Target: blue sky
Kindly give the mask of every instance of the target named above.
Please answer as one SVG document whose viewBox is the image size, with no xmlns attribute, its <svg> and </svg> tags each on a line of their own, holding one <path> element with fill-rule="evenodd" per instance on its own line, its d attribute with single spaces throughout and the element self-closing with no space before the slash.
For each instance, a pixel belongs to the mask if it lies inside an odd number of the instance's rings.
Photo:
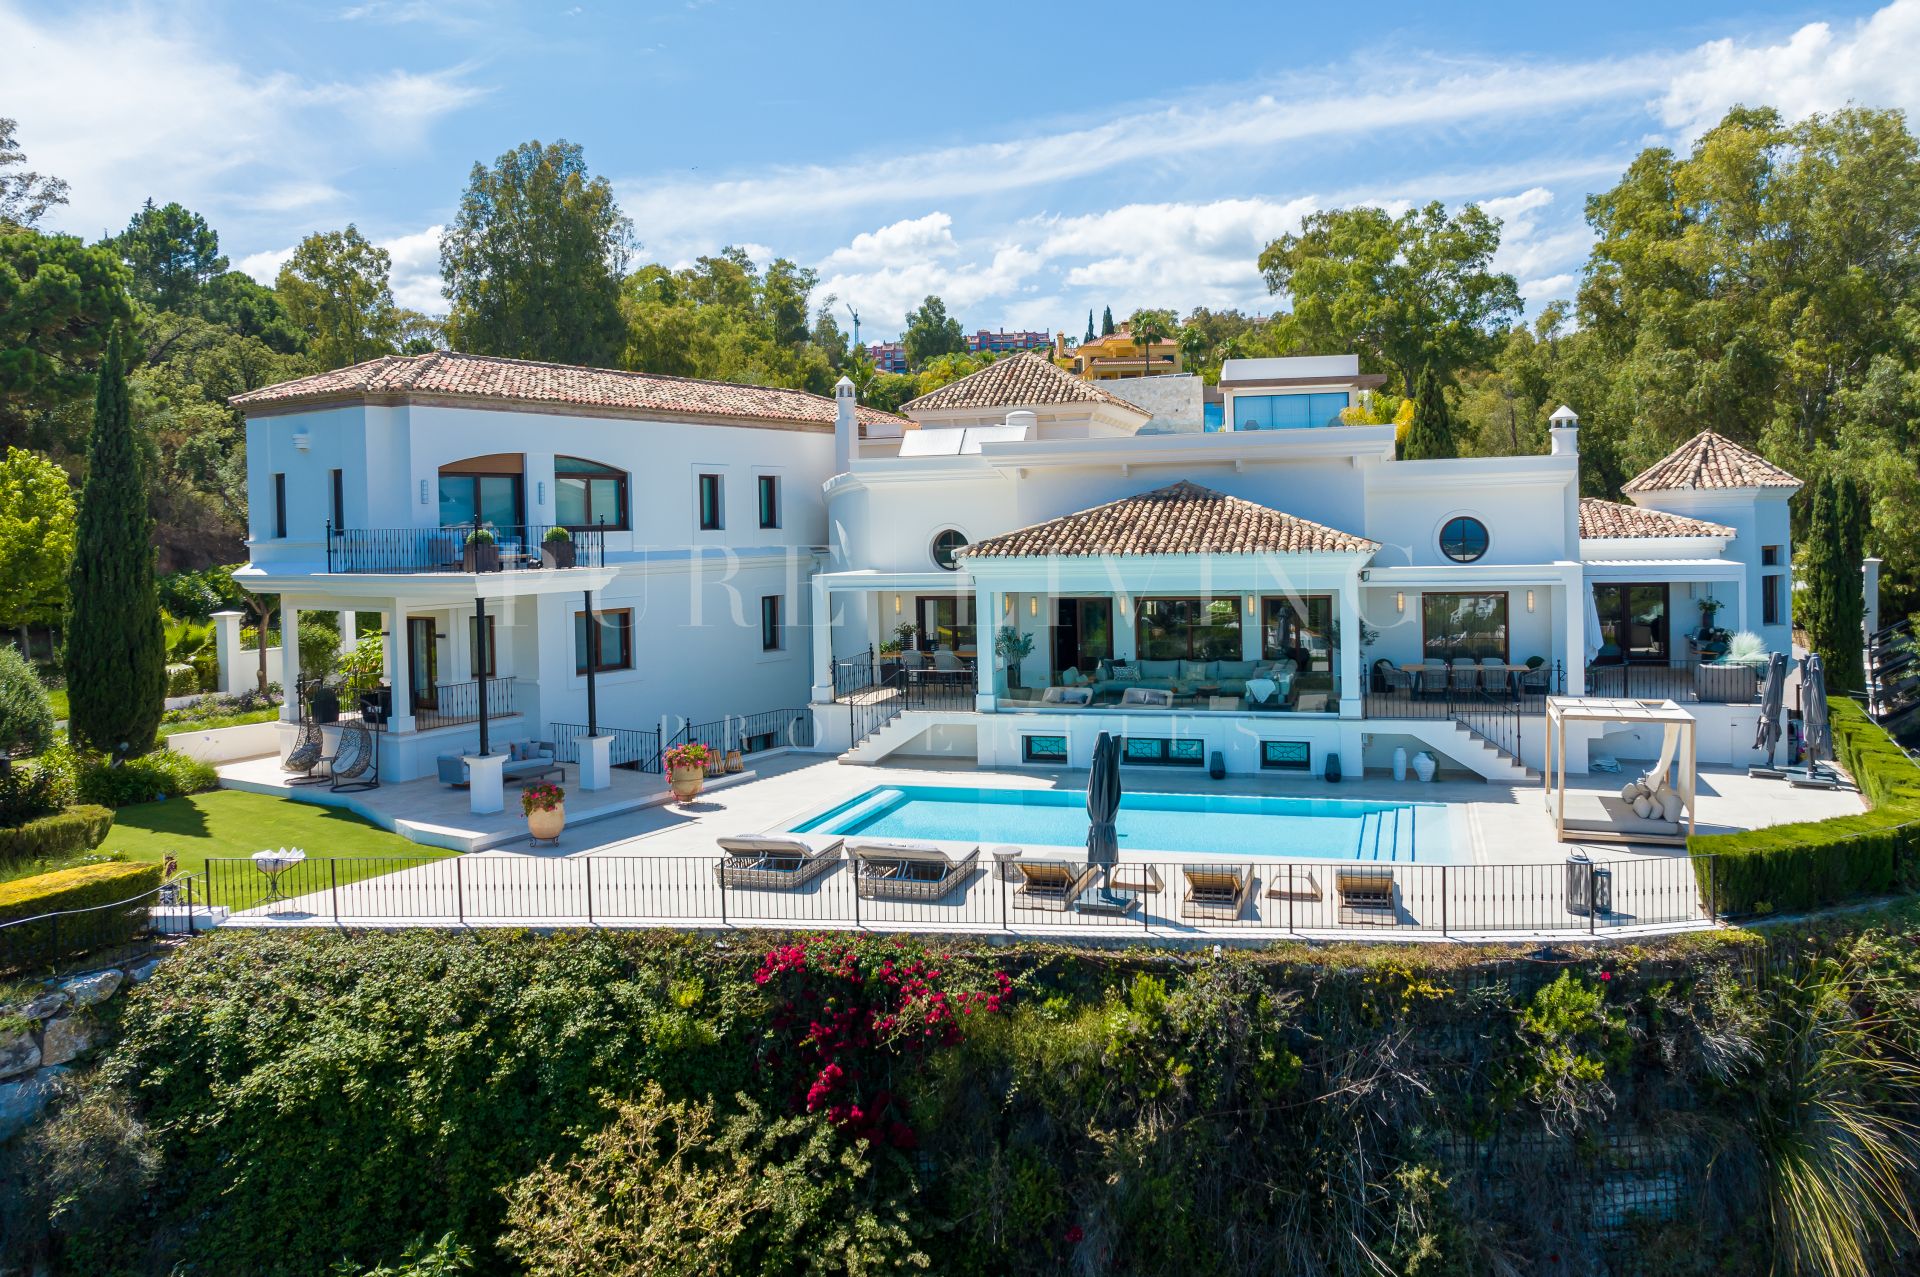
<svg viewBox="0 0 1920 1277">
<path fill-rule="evenodd" d="M 35 167 L 68 178 L 74 198 L 51 225 L 90 236 L 121 227 L 142 198 L 177 199 L 209 217 L 233 261 L 266 280 L 302 234 L 352 223 L 394 253 L 396 293 L 406 305 L 441 311 L 436 242 L 472 167 L 529 138 L 580 142 L 592 169 L 613 181 L 647 258 L 678 264 L 732 242 L 817 267 L 827 291 L 861 309 L 863 338 L 890 335 L 922 295 L 939 292 L 968 326 L 1081 329 L 1088 307 L 1273 307 L 1253 264 L 1262 245 L 1317 207 L 1478 200 L 1507 223 L 1502 259 L 1534 306 L 1569 293 L 1589 243 L 1581 205 L 1645 145 L 1685 145 L 1734 102 L 1775 104 L 1795 116 L 1845 105 L 1920 106 L 1920 0 L 1867 5 L 1692 1 L 1684 4 L 1123 4 L 1046 7 L 809 4 L 690 0 L 648 4 L 378 0 L 273 5 L 0 3 L 0 48 L 11 50 L 0 99 Z"/>
</svg>

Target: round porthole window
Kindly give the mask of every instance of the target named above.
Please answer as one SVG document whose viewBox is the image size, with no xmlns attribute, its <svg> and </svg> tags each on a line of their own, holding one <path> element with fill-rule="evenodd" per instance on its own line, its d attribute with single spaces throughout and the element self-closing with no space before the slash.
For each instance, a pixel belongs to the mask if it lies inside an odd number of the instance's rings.
<svg viewBox="0 0 1920 1277">
<path fill-rule="evenodd" d="M 957 568 L 956 553 L 967 544 L 966 537 L 957 530 L 947 529 L 937 534 L 932 543 L 932 557 L 938 567 L 951 571 Z"/>
<path fill-rule="evenodd" d="M 1472 562 L 1483 556 L 1488 549 L 1489 539 L 1485 526 L 1478 519 L 1462 516 L 1449 519 L 1442 528 L 1439 540 L 1442 551 L 1449 558 L 1458 562 Z"/>
</svg>

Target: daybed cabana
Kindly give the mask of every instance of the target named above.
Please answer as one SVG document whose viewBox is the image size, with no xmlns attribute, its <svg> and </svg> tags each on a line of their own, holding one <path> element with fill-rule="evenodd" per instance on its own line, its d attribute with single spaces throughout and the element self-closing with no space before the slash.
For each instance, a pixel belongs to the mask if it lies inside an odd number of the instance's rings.
<svg viewBox="0 0 1920 1277">
<path fill-rule="evenodd" d="M 1695 826 L 1697 769 L 1696 720 L 1673 702 L 1584 697 L 1548 697 L 1544 781 L 1546 801 L 1560 841 L 1610 841 L 1685 845 Z M 1631 727 L 1660 727 L 1664 736 L 1658 763 L 1641 778 L 1629 779 L 1619 792 L 1568 789 L 1566 769 L 1566 733 L 1572 722 L 1622 723 Z"/>
</svg>

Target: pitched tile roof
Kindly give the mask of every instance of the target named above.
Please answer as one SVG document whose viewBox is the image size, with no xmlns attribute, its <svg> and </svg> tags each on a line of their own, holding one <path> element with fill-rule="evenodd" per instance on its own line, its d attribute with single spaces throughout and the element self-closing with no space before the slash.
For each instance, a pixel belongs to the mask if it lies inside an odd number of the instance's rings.
<svg viewBox="0 0 1920 1277">
<path fill-rule="evenodd" d="M 1377 543 L 1185 481 L 973 543 L 962 552 L 969 557 L 1006 557 L 1371 552 L 1379 548 Z"/>
<path fill-rule="evenodd" d="M 1061 369 L 1045 354 L 1029 351 L 998 359 L 976 372 L 901 405 L 904 412 L 976 408 L 1015 408 L 1083 402 L 1118 405 L 1135 412 L 1145 412 L 1135 405 Z"/>
<path fill-rule="evenodd" d="M 1646 470 L 1623 485 L 1622 491 L 1630 493 L 1670 490 L 1701 490 L 1800 486 L 1800 480 L 1759 455 L 1713 431 L 1702 431 Z"/>
<path fill-rule="evenodd" d="M 1584 539 L 1621 539 L 1711 537 L 1726 539 L 1735 536 L 1735 529 L 1698 519 L 1596 498 L 1581 498 L 1579 506 L 1579 536 Z"/>
<path fill-rule="evenodd" d="M 569 365 L 437 351 L 413 356 L 389 356 L 236 395 L 229 401 L 243 408 L 326 400 L 437 395 L 597 408 L 632 413 L 676 413 L 831 426 L 837 417 L 835 400 L 809 392 Z M 862 424 L 906 425 L 902 418 L 862 406 L 856 414 Z"/>
</svg>

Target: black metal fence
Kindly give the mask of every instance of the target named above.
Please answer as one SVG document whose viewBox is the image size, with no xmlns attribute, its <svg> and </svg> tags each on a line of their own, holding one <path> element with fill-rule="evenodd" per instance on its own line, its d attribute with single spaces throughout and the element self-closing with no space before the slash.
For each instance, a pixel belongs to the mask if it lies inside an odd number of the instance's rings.
<svg viewBox="0 0 1920 1277">
<path fill-rule="evenodd" d="M 548 570 L 605 565 L 604 531 L 598 529 L 573 529 L 551 525 L 483 525 L 491 539 L 468 539 L 476 530 L 472 524 L 437 528 L 366 529 L 335 528 L 329 522 L 326 533 L 328 573 L 383 574 L 462 573 L 525 570 Z"/>
<path fill-rule="evenodd" d="M 155 934 L 155 906 L 183 906 L 181 930 L 192 935 L 208 921 L 204 876 L 183 874 L 151 889 L 117 901 L 76 909 L 56 911 L 0 922 L 0 974 L 53 966 L 62 961 L 125 945 Z"/>
<path fill-rule="evenodd" d="M 417 706 L 414 711 L 416 730 L 422 731 L 477 722 L 480 716 L 482 680 L 435 686 L 433 704 Z M 513 677 L 485 679 L 486 712 L 490 720 L 523 713 L 524 693 Z"/>
<path fill-rule="evenodd" d="M 742 877 L 722 874 L 716 857 L 577 857 L 463 856 L 444 859 L 308 859 L 282 876 L 273 892 L 249 861 L 208 861 L 208 895 L 237 914 L 287 923 L 448 926 L 642 926 L 816 928 L 1174 937 L 1226 933 L 1510 935 L 1518 933 L 1564 938 L 1711 923 L 1711 858 L 1666 857 L 1517 865 L 1457 865 L 1237 859 L 1205 863 L 1130 863 L 1105 870 L 1039 851 L 1024 858 L 1053 866 L 1054 886 L 1041 888 L 983 848 L 977 863 L 936 884 L 882 878 L 837 852 L 818 867 L 775 868 L 792 886 L 742 885 Z"/>
<path fill-rule="evenodd" d="M 657 729 L 646 730 L 610 727 L 603 725 L 598 728 L 600 734 L 611 736 L 610 757 L 611 765 L 646 772 L 658 772 L 660 768 L 660 735 Z M 556 747 L 558 761 L 580 763 L 579 742 L 589 734 L 586 724 L 554 723 L 549 725 L 549 735 Z"/>
<path fill-rule="evenodd" d="M 1505 708 L 1517 715 L 1544 716 L 1547 697 L 1566 694 L 1565 670 L 1558 662 L 1532 670 L 1490 669 L 1466 662 L 1455 667 L 1438 665 L 1418 672 L 1400 667 L 1379 668 L 1387 662 L 1378 662 L 1368 675 L 1370 687 L 1362 705 L 1365 718 L 1448 719 Z"/>
</svg>

